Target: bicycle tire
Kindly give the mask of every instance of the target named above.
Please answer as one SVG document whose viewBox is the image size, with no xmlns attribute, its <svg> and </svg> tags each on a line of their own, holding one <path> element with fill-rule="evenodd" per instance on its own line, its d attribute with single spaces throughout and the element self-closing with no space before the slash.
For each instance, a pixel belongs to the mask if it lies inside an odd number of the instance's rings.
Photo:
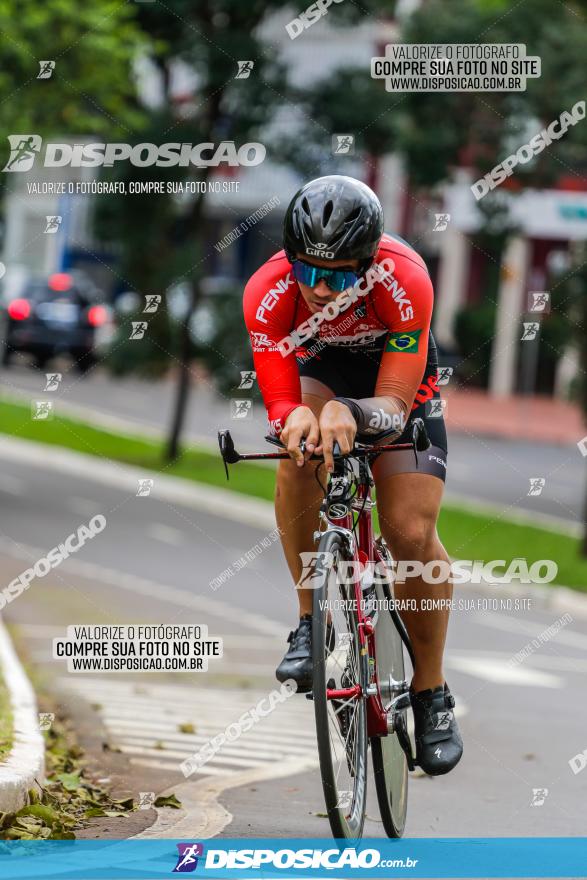
<svg viewBox="0 0 587 880">
<path fill-rule="evenodd" d="M 349 807 L 341 805 L 340 768 L 338 774 L 335 766 L 336 748 L 330 733 L 330 725 L 334 723 L 332 719 L 332 700 L 328 700 L 326 691 L 333 665 L 327 655 L 326 628 L 327 612 L 324 600 L 328 600 L 329 584 L 336 569 L 337 560 L 346 557 L 343 538 L 337 532 L 326 532 L 321 539 L 318 549 L 316 573 L 318 587 L 314 590 L 312 639 L 313 647 L 313 694 L 320 770 L 327 814 L 333 836 L 338 839 L 359 839 L 362 834 L 366 810 L 367 770 L 367 717 L 365 699 L 361 697 L 356 702 L 356 731 L 352 759 L 348 757 L 347 745 L 345 759 L 353 784 Z M 366 683 L 365 668 L 357 648 L 358 642 L 357 618 L 354 611 L 344 613 L 349 622 L 354 645 L 346 654 L 356 653 L 356 676 L 362 692 Z M 323 554 L 332 554 L 331 562 L 325 561 L 330 557 Z M 347 598 L 354 598 L 354 593 Z"/>
<path fill-rule="evenodd" d="M 370 738 L 371 750 L 375 784 L 380 813 L 386 835 L 391 838 L 400 838 L 403 834 L 406 822 L 408 795 L 408 767 L 407 760 L 396 733 L 388 733 L 387 736 Z M 387 584 L 376 583 L 375 587 L 380 609 L 375 629 L 375 645 L 377 664 L 377 675 L 380 682 L 390 675 L 396 680 L 404 680 L 404 661 L 402 640 L 389 610 L 392 606 L 392 595 Z"/>
</svg>

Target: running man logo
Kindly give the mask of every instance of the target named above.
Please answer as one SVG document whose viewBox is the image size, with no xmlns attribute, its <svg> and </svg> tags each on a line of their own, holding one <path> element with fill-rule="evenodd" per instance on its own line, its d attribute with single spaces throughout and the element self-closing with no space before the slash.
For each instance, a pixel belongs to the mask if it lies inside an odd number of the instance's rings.
<svg viewBox="0 0 587 880">
<path fill-rule="evenodd" d="M 39 67 L 40 69 L 36 79 L 50 79 L 55 68 L 56 61 L 52 60 L 44 60 L 39 62 Z"/>
<path fill-rule="evenodd" d="M 542 492 L 546 482 L 545 478 L 539 477 L 541 478 L 530 478 L 530 487 L 527 496 L 540 496 Z"/>
<path fill-rule="evenodd" d="M 435 213 L 435 224 L 432 231 L 444 231 L 447 229 L 450 222 L 451 215 L 446 213 Z"/>
<path fill-rule="evenodd" d="M 151 809 L 154 803 L 155 799 L 155 792 L 139 792 L 139 797 L 137 806 L 139 810 L 146 810 Z"/>
<path fill-rule="evenodd" d="M 31 169 L 37 156 L 41 150 L 42 140 L 39 135 L 9 135 L 8 137 L 11 153 L 7 163 L 3 169 L 4 172 L 25 172 Z"/>
<path fill-rule="evenodd" d="M 62 380 L 62 373 L 45 373 L 46 383 L 44 391 L 55 391 L 59 389 L 60 384 Z"/>
<path fill-rule="evenodd" d="M 530 806 L 543 806 L 548 795 L 549 790 L 546 788 L 533 788 L 533 793 L 532 800 Z"/>
<path fill-rule="evenodd" d="M 241 380 L 238 388 L 247 390 L 252 388 L 256 377 L 256 371 L 240 371 Z"/>
<path fill-rule="evenodd" d="M 342 154 L 347 155 L 354 155 L 354 135 L 350 134 L 334 134 L 332 137 L 332 150 L 333 154 L 338 155 Z"/>
<path fill-rule="evenodd" d="M 54 713 L 39 713 L 39 730 L 43 731 L 50 730 L 55 717 Z"/>
<path fill-rule="evenodd" d="M 44 232 L 46 234 L 55 234 L 61 226 L 62 222 L 62 215 L 46 215 L 46 224 Z"/>
<path fill-rule="evenodd" d="M 131 332 L 128 338 L 130 340 L 139 340 L 143 339 L 148 326 L 148 322 L 143 321 L 139 322 L 131 322 L 132 326 Z"/>
<path fill-rule="evenodd" d="M 235 79 L 248 79 L 254 67 L 254 61 L 250 60 L 237 60 L 238 67 L 238 71 L 236 75 L 235 74 Z"/>
<path fill-rule="evenodd" d="M 253 412 L 252 407 L 252 400 L 248 399 L 231 399 L 231 419 L 243 419 L 251 417 Z"/>
<path fill-rule="evenodd" d="M 33 420 L 51 420 L 53 417 L 53 401 L 33 401 L 31 405 L 32 417 Z"/>
<path fill-rule="evenodd" d="M 528 308 L 529 312 L 536 312 L 549 313 L 550 309 L 549 307 L 550 303 L 550 296 L 549 292 L 541 291 L 533 291 L 529 293 L 529 301 Z"/>
<path fill-rule="evenodd" d="M 409 333 L 403 332 L 390 333 L 385 350 L 387 352 L 417 353 L 419 348 L 419 340 L 422 330 L 417 330 Z"/>
<path fill-rule="evenodd" d="M 521 341 L 532 340 L 536 339 L 540 326 L 539 322 L 523 322 L 523 332 L 521 337 Z"/>
<path fill-rule="evenodd" d="M 448 729 L 453 718 L 453 714 L 452 711 L 447 711 L 445 712 L 439 713 L 436 715 L 435 730 L 443 731 Z"/>
<path fill-rule="evenodd" d="M 299 580 L 296 585 L 296 589 L 320 589 L 324 583 L 329 569 L 334 560 L 334 554 L 328 551 L 319 552 L 317 551 L 304 551 L 299 554 L 302 565 L 302 572 Z M 320 563 L 322 568 L 317 568 Z"/>
<path fill-rule="evenodd" d="M 202 844 L 190 843 L 177 843 L 178 855 L 177 862 L 172 872 L 192 872 L 196 869 L 199 857 L 203 856 L 204 849 Z"/>
<path fill-rule="evenodd" d="M 160 304 L 162 299 L 161 295 L 145 295 L 145 306 L 142 313 L 153 313 L 157 312 L 158 307 Z"/>
<path fill-rule="evenodd" d="M 151 490 L 154 485 L 154 480 L 149 478 L 145 479 L 138 479 L 138 489 L 135 497 L 146 497 L 150 496 Z"/>
</svg>

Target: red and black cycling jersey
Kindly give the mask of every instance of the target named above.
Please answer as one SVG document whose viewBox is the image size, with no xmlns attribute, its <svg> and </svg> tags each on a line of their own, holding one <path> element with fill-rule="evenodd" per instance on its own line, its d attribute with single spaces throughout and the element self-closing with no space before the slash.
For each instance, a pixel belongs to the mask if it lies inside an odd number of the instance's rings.
<svg viewBox="0 0 587 880">
<path fill-rule="evenodd" d="M 318 357 L 320 345 L 367 349 L 372 347 L 380 351 L 374 396 L 396 402 L 405 419 L 409 416 L 417 395 L 423 394 L 422 382 L 435 383 L 436 364 L 428 364 L 429 352 L 435 358 L 435 346 L 429 346 L 430 326 L 433 304 L 432 284 L 424 261 L 406 242 L 384 234 L 374 261 L 374 268 L 384 260 L 393 260 L 391 273 L 381 273 L 368 293 L 358 298 L 331 320 L 325 318 L 303 347 L 291 345 L 286 347 L 289 353 L 282 355 L 279 344 L 312 317 L 293 275 L 291 264 L 281 250 L 256 271 L 247 284 L 244 293 L 244 314 L 251 341 L 258 382 L 265 403 L 272 433 L 280 433 L 289 414 L 302 403 L 300 376 L 296 356 L 312 357 L 314 347 Z"/>
</svg>

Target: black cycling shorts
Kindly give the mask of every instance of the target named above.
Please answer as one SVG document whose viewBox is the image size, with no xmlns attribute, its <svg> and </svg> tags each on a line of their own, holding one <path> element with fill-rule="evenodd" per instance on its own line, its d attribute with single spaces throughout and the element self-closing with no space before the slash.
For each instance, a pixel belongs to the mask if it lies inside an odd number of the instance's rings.
<svg viewBox="0 0 587 880">
<path fill-rule="evenodd" d="M 300 377 L 312 378 L 324 384 L 337 396 L 359 399 L 373 397 L 381 358 L 387 336 L 381 336 L 375 344 L 364 346 L 325 345 L 316 352 L 316 340 L 311 340 L 307 347 L 314 346 L 311 356 L 304 356 L 304 348 L 299 349 L 297 359 Z M 436 383 L 438 368 L 437 349 L 430 333 L 427 363 L 420 387 L 417 392 L 415 403 L 403 433 L 394 443 L 411 442 L 411 426 L 414 418 L 423 418 L 431 444 L 428 450 L 417 454 L 418 462 L 413 451 L 406 450 L 384 456 L 386 462 L 385 473 L 427 473 L 445 480 L 447 465 L 447 433 L 441 409 L 439 415 L 433 415 L 439 408 L 430 402 L 441 398 Z"/>
</svg>

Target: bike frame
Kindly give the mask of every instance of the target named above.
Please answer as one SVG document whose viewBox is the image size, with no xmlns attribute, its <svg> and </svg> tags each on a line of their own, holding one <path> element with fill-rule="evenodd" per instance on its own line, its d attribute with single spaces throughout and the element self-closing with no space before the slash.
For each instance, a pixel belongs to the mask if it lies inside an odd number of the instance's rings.
<svg viewBox="0 0 587 880">
<path fill-rule="evenodd" d="M 422 419 L 414 419 L 412 443 L 373 444 L 373 438 L 355 444 L 355 448 L 349 454 L 341 454 L 335 445 L 334 457 L 335 469 L 331 477 L 321 509 L 321 517 L 327 528 L 315 532 L 314 536 L 317 542 L 326 531 L 336 531 L 343 537 L 349 559 L 359 566 L 369 562 L 386 562 L 378 549 L 373 533 L 371 488 L 374 484 L 369 465 L 369 460 L 383 453 L 404 450 L 413 450 L 417 460 L 417 451 L 424 451 L 431 445 Z M 364 613 L 363 603 L 362 578 L 357 578 L 352 591 L 355 599 L 361 661 L 364 665 L 366 686 L 362 689 L 359 684 L 348 688 L 327 689 L 327 699 L 366 699 L 368 737 L 387 736 L 394 727 L 395 711 L 406 709 L 410 702 L 406 682 L 391 682 L 389 686 L 390 707 L 386 713 L 377 672 L 374 622 Z M 290 459 L 288 452 L 254 453 L 241 454 L 236 451 L 230 432 L 226 430 L 218 433 L 219 444 L 228 480 L 228 465 L 243 461 Z M 359 476 L 354 478 L 357 493 L 342 500 L 334 490 L 333 477 L 345 477 L 344 459 L 352 459 L 358 463 Z M 413 663 L 413 653 L 403 622 L 396 611 L 390 611 L 396 627 Z M 409 768 L 414 770 L 414 761 L 408 736 L 401 724 L 397 731 L 401 746 L 406 754 Z M 278 438 L 267 436 L 266 440 L 284 448 Z M 353 527 L 353 511 L 358 511 L 358 522 Z M 323 457 L 312 454 L 310 460 L 323 461 Z M 386 435 L 380 435 L 379 442 Z"/>
<path fill-rule="evenodd" d="M 357 490 L 344 515 L 337 516 L 330 513 L 337 502 L 331 501 L 328 494 L 325 499 L 323 515 L 328 524 L 324 531 L 337 531 L 343 536 L 353 563 L 353 572 L 359 572 L 362 566 L 384 562 L 376 545 L 373 532 L 371 487 L 373 483 L 366 457 L 362 458 L 357 455 L 355 459 L 359 464 L 359 475 L 357 483 Z M 356 577 L 353 586 L 361 661 L 366 665 L 364 680 L 368 683 L 362 693 L 359 685 L 341 689 L 327 689 L 327 700 L 365 699 L 367 712 L 367 732 L 369 737 L 388 735 L 388 718 L 378 683 L 375 638 L 375 630 L 372 620 L 365 613 L 362 588 L 362 577 Z M 386 447 L 390 450 L 413 448 L 411 443 Z M 358 520 L 353 530 L 353 511 L 358 511 Z M 338 473 L 336 465 L 333 477 L 343 476 L 342 472 Z M 355 529 L 358 534 L 358 542 L 354 536 Z M 321 536 L 324 532 L 316 532 L 316 537 Z"/>
</svg>

